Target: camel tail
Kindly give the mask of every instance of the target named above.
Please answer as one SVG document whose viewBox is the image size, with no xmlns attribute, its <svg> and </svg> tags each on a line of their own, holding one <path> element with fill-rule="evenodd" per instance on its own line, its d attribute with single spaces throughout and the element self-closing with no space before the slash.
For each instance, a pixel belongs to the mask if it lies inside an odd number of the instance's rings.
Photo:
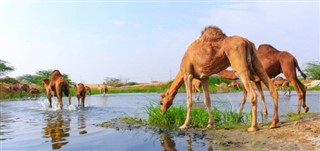
<svg viewBox="0 0 320 151">
<path fill-rule="evenodd" d="M 300 68 L 298 64 L 298 60 L 297 62 L 296 58 L 294 58 L 295 65 L 298 70 L 303 78 L 305 80 L 307 77 L 302 71 Z"/>
</svg>

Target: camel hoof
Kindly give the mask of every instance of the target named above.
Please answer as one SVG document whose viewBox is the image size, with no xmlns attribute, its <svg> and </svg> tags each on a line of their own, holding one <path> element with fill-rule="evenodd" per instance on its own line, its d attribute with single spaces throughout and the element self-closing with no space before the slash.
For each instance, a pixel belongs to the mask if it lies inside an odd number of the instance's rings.
<svg viewBox="0 0 320 151">
<path fill-rule="evenodd" d="M 279 123 L 277 124 L 272 123 L 269 128 L 271 129 L 275 128 L 279 128 L 280 127 Z"/>
<path fill-rule="evenodd" d="M 212 124 L 208 124 L 207 127 L 208 128 L 212 128 L 214 126 Z"/>
<path fill-rule="evenodd" d="M 188 126 L 184 125 L 183 125 L 179 127 L 180 130 L 184 130 L 188 129 Z"/>
<path fill-rule="evenodd" d="M 306 114 L 309 110 L 309 107 L 305 107 L 304 110 L 305 108 L 305 112 Z"/>
<path fill-rule="evenodd" d="M 248 132 L 252 132 L 260 130 L 259 129 L 259 128 L 255 126 L 256 127 L 252 127 L 248 128 Z"/>
</svg>

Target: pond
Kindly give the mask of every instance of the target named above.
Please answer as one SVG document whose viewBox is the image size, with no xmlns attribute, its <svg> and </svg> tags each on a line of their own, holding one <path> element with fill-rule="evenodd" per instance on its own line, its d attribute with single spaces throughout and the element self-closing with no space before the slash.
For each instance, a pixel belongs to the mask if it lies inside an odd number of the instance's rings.
<svg viewBox="0 0 320 151">
<path fill-rule="evenodd" d="M 151 103 L 158 103 L 160 98 L 158 93 L 136 93 L 132 94 L 110 94 L 106 96 L 95 95 L 86 97 L 86 109 L 83 110 L 77 107 L 77 102 L 76 98 L 72 97 L 72 105 L 67 106 L 67 98 L 63 100 L 65 105 L 62 110 L 54 108 L 48 108 L 48 101 L 44 96 L 36 100 L 26 100 L 4 101 L 0 102 L 1 127 L 0 138 L 1 150 L 51 150 L 55 149 L 68 150 L 167 150 L 171 149 L 182 150 L 201 150 L 214 149 L 214 146 L 209 146 L 207 140 L 187 135 L 177 135 L 173 136 L 169 134 L 142 130 L 119 130 L 101 127 L 95 125 L 117 117 L 133 116 L 134 117 L 147 118 L 146 111 L 146 107 Z M 242 92 L 233 93 L 211 94 L 212 106 L 216 106 L 225 110 L 231 110 L 238 111 L 241 100 Z M 297 96 L 294 91 L 290 96 L 284 95 L 279 91 L 279 106 L 280 116 L 288 112 L 295 112 L 297 107 Z M 307 104 L 310 108 L 310 112 L 320 112 L 320 91 L 314 92 L 307 92 Z M 273 113 L 273 102 L 268 92 L 265 91 L 270 120 Z M 178 104 L 185 105 L 186 93 L 178 93 L 173 104 Z M 247 102 L 243 112 L 250 112 L 250 103 Z M 259 99 L 258 111 L 262 113 L 262 105 Z"/>
</svg>

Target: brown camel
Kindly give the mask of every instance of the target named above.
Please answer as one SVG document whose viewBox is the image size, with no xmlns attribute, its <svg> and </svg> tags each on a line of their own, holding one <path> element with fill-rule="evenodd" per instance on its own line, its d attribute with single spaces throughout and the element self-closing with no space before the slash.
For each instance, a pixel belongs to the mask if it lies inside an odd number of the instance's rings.
<svg viewBox="0 0 320 151">
<path fill-rule="evenodd" d="M 108 90 L 107 86 L 105 82 L 101 83 L 103 84 L 98 85 L 101 95 L 103 92 L 104 96 L 105 96 L 108 91 Z"/>
<path fill-rule="evenodd" d="M 194 98 L 195 100 L 199 100 L 199 99 L 201 92 L 200 88 L 201 84 L 201 81 L 196 79 L 193 79 L 192 82 L 192 89 L 194 94 Z M 198 96 L 197 94 L 198 91 Z"/>
<path fill-rule="evenodd" d="M 288 91 L 290 96 L 291 92 L 289 85 L 289 81 L 281 77 L 277 77 L 273 79 L 272 80 L 277 89 L 281 88 L 281 89 L 286 92 L 284 94 L 285 96 Z"/>
<path fill-rule="evenodd" d="M 86 94 L 87 92 L 90 96 L 91 94 L 91 88 L 89 86 L 85 86 Z"/>
<path fill-rule="evenodd" d="M 82 104 L 82 107 L 84 110 L 85 106 L 85 101 L 86 93 L 86 89 L 83 83 L 79 83 L 77 86 L 75 83 L 74 87 L 75 85 L 76 92 L 76 96 L 78 100 L 78 106 L 80 106 L 80 104 Z M 80 102 L 81 100 L 81 103 Z"/>
<path fill-rule="evenodd" d="M 295 57 L 286 51 L 280 51 L 268 44 L 263 44 L 259 46 L 257 51 L 257 55 L 263 65 L 264 69 L 270 78 L 273 78 L 281 73 L 283 73 L 286 78 L 293 86 L 297 93 L 298 97 L 298 103 L 297 114 L 300 114 L 301 107 L 303 107 L 306 114 L 309 110 L 309 107 L 307 107 L 305 97 L 306 99 L 306 90 L 303 84 L 297 78 L 296 70 L 297 68 L 301 75 L 305 80 L 306 75 L 302 72 Z M 225 70 L 217 74 L 224 78 L 234 80 L 239 79 L 233 71 L 229 71 Z M 258 88 L 260 95 L 264 108 L 264 114 L 268 113 L 267 111 L 263 93 L 260 82 L 255 82 L 257 88 Z M 243 94 L 241 106 L 239 112 L 242 113 L 243 107 L 246 101 L 247 90 L 243 89 Z"/>
<path fill-rule="evenodd" d="M 71 98 L 70 93 L 69 86 L 68 82 L 64 79 L 63 75 L 61 74 L 59 70 L 54 70 L 51 75 L 51 80 L 50 85 L 51 89 L 57 97 L 61 110 L 63 106 L 62 97 L 62 93 L 63 93 L 67 96 L 69 101 L 69 105 L 71 105 Z"/>
<path fill-rule="evenodd" d="M 234 80 L 232 80 L 230 84 L 228 86 L 232 88 L 237 87 L 238 90 L 240 90 L 241 85 L 238 81 Z"/>
<path fill-rule="evenodd" d="M 231 65 L 240 77 L 244 85 L 244 88 L 249 92 L 250 100 L 252 107 L 252 123 L 248 131 L 254 131 L 258 130 L 257 121 L 257 96 L 249 80 L 257 81 L 257 79 L 261 79 L 268 87 L 273 98 L 274 102 L 274 114 L 272 123 L 270 128 L 274 128 L 279 126 L 278 108 L 278 94 L 274 87 L 272 82 L 264 71 L 261 63 L 256 55 L 256 50 L 254 44 L 247 39 L 237 36 L 226 36 L 219 27 L 211 26 L 207 26 L 202 32 L 200 37 L 190 45 L 184 55 L 180 65 L 180 69 L 175 79 L 165 94 L 161 94 L 162 99 L 160 103 L 163 115 L 172 104 L 174 98 L 183 82 L 185 83 L 187 95 L 187 111 L 185 123 L 179 128 L 182 129 L 188 128 L 190 121 L 192 102 L 192 79 L 200 79 L 204 93 L 204 101 L 208 111 L 209 119 L 207 127 L 211 128 L 213 124 L 213 120 L 211 112 L 211 103 L 208 86 L 209 76 L 224 70 Z"/>
</svg>

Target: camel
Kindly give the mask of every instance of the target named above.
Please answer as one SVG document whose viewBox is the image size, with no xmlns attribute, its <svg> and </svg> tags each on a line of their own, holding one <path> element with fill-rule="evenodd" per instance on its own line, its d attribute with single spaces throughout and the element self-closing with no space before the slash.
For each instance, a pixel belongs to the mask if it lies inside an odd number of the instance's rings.
<svg viewBox="0 0 320 151">
<path fill-rule="evenodd" d="M 101 93 L 105 94 L 103 95 L 105 96 L 108 91 L 108 90 L 107 86 L 105 82 L 104 82 L 100 85 L 98 85 L 100 92 Z"/>
<path fill-rule="evenodd" d="M 201 81 L 196 79 L 193 79 L 192 82 L 192 89 L 194 94 L 194 98 L 195 100 L 199 100 L 199 99 L 201 92 L 200 88 L 201 84 Z M 197 94 L 198 91 L 198 96 Z"/>
<path fill-rule="evenodd" d="M 51 75 L 51 79 L 50 86 L 51 90 L 53 91 L 55 96 L 57 96 L 58 102 L 60 106 L 60 108 L 61 110 L 63 106 L 62 97 L 62 93 L 63 93 L 67 96 L 69 101 L 69 105 L 71 105 L 71 98 L 70 94 L 69 85 L 65 79 L 64 79 L 62 74 L 61 74 L 59 70 L 54 70 Z"/>
<path fill-rule="evenodd" d="M 24 84 L 20 87 L 21 92 L 22 91 L 23 91 L 27 92 L 31 97 L 33 94 L 37 96 L 39 93 L 40 95 L 40 91 L 36 88 L 28 86 L 30 85 Z"/>
<path fill-rule="evenodd" d="M 45 90 L 49 103 L 49 108 L 52 108 L 52 96 L 54 96 L 54 93 L 51 89 L 50 83 L 49 79 L 45 78 L 47 79 L 44 79 L 41 81 L 44 86 Z"/>
<path fill-rule="evenodd" d="M 238 90 L 240 90 L 241 85 L 238 81 L 234 80 L 232 80 L 230 84 L 228 86 L 232 88 L 237 87 Z"/>
<path fill-rule="evenodd" d="M 224 82 L 223 82 L 219 84 L 215 84 L 216 87 L 223 88 L 227 88 L 228 85 Z"/>
<path fill-rule="evenodd" d="M 85 106 L 85 101 L 86 93 L 86 89 L 83 83 L 79 83 L 77 86 L 75 83 L 74 87 L 75 85 L 76 92 L 76 96 L 78 100 L 78 106 L 80 106 L 80 104 L 82 104 L 82 107 L 84 110 Z M 81 103 L 80 102 L 81 100 Z"/>
<path fill-rule="evenodd" d="M 211 128 L 214 123 L 211 112 L 211 103 L 208 84 L 210 74 L 211 75 L 217 73 L 231 66 L 239 76 L 243 83 L 244 87 L 249 93 L 252 110 L 252 120 L 251 127 L 247 129 L 249 132 L 258 130 L 257 119 L 257 96 L 250 82 L 250 80 L 258 81 L 260 79 L 267 85 L 274 102 L 274 113 L 272 122 L 269 128 L 274 128 L 279 127 L 278 104 L 278 93 L 275 89 L 272 82 L 264 70 L 260 61 L 256 55 L 256 50 L 254 44 L 248 40 L 239 36 L 226 36 L 219 27 L 213 26 L 207 26 L 202 32 L 200 37 L 192 43 L 189 46 L 183 57 L 180 65 L 180 69 L 173 82 L 167 90 L 165 94 L 161 94 L 160 108 L 163 115 L 173 103 L 174 98 L 183 82 L 185 83 L 187 95 L 187 112 L 185 121 L 183 125 L 178 128 L 183 129 L 187 129 L 190 123 L 192 100 L 192 87 L 191 83 L 194 78 L 200 80 L 204 93 L 204 102 L 207 108 L 209 118 L 207 127 Z"/>
<path fill-rule="evenodd" d="M 289 85 L 289 81 L 281 77 L 278 77 L 271 80 L 275 83 L 274 84 L 278 90 L 280 88 L 286 92 L 284 94 L 285 96 L 288 91 L 290 96 L 291 92 Z"/>
<path fill-rule="evenodd" d="M 270 78 L 273 78 L 281 73 L 283 73 L 286 78 L 293 86 L 297 93 L 298 97 L 298 103 L 297 114 L 300 114 L 301 105 L 304 109 L 305 113 L 309 112 L 309 108 L 306 104 L 306 89 L 304 85 L 298 80 L 296 73 L 297 68 L 304 80 L 307 76 L 302 72 L 295 57 L 287 51 L 280 51 L 276 49 L 272 46 L 268 44 L 263 44 L 258 47 L 257 53 L 256 51 L 258 57 L 263 65 L 264 69 Z M 227 79 L 233 80 L 240 79 L 236 75 L 234 71 L 229 71 L 225 70 L 217 74 L 220 76 Z M 260 95 L 264 108 L 264 114 L 266 115 L 268 114 L 261 85 L 260 81 L 255 82 L 255 83 Z M 243 107 L 246 101 L 247 92 L 246 89 L 243 89 L 243 94 L 242 101 L 239 113 L 242 113 Z"/>
<path fill-rule="evenodd" d="M 89 86 L 85 86 L 86 94 L 87 92 L 90 96 L 91 94 L 91 88 Z"/>
</svg>

